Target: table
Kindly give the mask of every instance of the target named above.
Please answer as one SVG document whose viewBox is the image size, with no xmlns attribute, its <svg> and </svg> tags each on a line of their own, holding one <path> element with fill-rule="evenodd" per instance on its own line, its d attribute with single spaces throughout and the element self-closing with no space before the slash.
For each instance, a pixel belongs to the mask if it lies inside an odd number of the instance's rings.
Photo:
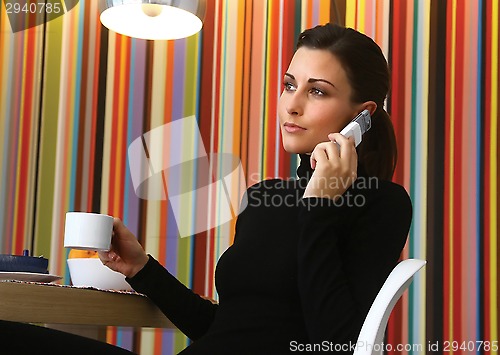
<svg viewBox="0 0 500 355">
<path fill-rule="evenodd" d="M 84 288 L 41 283 L 10 281 L 0 281 L 0 319 L 20 322 L 44 324 L 49 327 L 67 331 L 101 340 L 105 340 L 107 326 L 167 328 L 176 328 L 168 319 L 145 295 L 129 292 L 106 291 L 89 288 Z"/>
</svg>

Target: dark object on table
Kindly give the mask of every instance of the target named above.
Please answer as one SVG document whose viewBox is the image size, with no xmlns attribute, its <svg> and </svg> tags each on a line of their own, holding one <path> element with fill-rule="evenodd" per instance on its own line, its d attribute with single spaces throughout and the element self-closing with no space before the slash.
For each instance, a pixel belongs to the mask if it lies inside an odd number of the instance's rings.
<svg viewBox="0 0 500 355">
<path fill-rule="evenodd" d="M 0 272 L 26 272 L 48 274 L 48 259 L 41 257 L 35 257 L 24 255 L 22 256 L 18 255 L 0 254 Z"/>
</svg>

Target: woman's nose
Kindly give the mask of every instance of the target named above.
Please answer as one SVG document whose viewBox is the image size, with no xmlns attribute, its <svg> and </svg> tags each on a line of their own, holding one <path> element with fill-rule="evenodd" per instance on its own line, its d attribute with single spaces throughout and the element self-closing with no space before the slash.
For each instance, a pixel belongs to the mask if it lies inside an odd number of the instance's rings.
<svg viewBox="0 0 500 355">
<path fill-rule="evenodd" d="M 297 93 L 293 93 L 295 94 L 290 95 L 286 107 L 287 113 L 291 115 L 302 115 L 303 111 L 303 104 L 300 99 L 300 97 Z"/>
</svg>

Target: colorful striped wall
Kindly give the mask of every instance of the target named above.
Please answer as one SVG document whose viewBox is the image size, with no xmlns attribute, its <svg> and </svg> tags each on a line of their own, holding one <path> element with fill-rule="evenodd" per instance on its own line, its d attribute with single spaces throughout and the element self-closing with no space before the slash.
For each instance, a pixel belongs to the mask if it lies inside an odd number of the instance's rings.
<svg viewBox="0 0 500 355">
<path fill-rule="evenodd" d="M 399 158 L 394 180 L 407 188 L 414 203 L 414 219 L 403 258 L 414 257 L 428 260 L 425 274 L 421 272 L 392 314 L 387 334 L 394 353 L 421 354 L 448 345 L 452 353 L 499 353 L 485 342 L 499 341 L 498 201 L 499 3 L 492 0 L 209 0 L 203 32 L 190 38 L 171 42 L 135 40 L 109 32 L 99 24 L 97 1 L 83 0 L 67 14 L 40 26 L 13 34 L 3 1 L 0 12 L 0 252 L 20 254 L 24 248 L 49 257 L 51 273 L 65 275 L 64 282 L 69 282 L 62 237 L 65 211 L 94 211 L 120 216 L 150 252 L 196 292 L 216 298 L 213 280 L 214 266 L 221 253 L 231 244 L 234 221 L 188 238 L 180 238 L 169 202 L 144 200 L 136 196 L 129 171 L 127 148 L 134 140 L 149 130 L 195 114 L 206 153 L 229 153 L 241 159 L 248 185 L 266 177 L 293 177 L 297 161 L 281 149 L 275 111 L 283 74 L 293 53 L 295 40 L 302 29 L 330 21 L 356 28 L 374 38 L 389 59 L 392 75 L 392 93 L 386 102 L 398 136 Z M 108 328 L 108 341 L 144 354 L 175 354 L 187 345 L 187 339 L 177 331 Z M 164 141 L 165 155 L 178 154 L 180 146 L 173 141 Z M 196 149 L 188 139 L 181 143 L 183 153 Z M 185 184 L 194 184 L 192 176 L 185 176 Z M 404 345 L 404 351 L 396 351 L 397 344 Z"/>
</svg>

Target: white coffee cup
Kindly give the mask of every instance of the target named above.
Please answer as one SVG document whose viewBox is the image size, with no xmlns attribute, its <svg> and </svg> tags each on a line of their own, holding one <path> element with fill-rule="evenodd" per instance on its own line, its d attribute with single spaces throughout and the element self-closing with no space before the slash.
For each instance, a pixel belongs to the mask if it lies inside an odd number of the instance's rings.
<svg viewBox="0 0 500 355">
<path fill-rule="evenodd" d="M 113 228 L 113 217 L 103 214 L 79 212 L 66 212 L 64 243 L 64 247 L 76 249 L 95 250 L 109 250 L 111 245 L 112 232 Z"/>
</svg>

